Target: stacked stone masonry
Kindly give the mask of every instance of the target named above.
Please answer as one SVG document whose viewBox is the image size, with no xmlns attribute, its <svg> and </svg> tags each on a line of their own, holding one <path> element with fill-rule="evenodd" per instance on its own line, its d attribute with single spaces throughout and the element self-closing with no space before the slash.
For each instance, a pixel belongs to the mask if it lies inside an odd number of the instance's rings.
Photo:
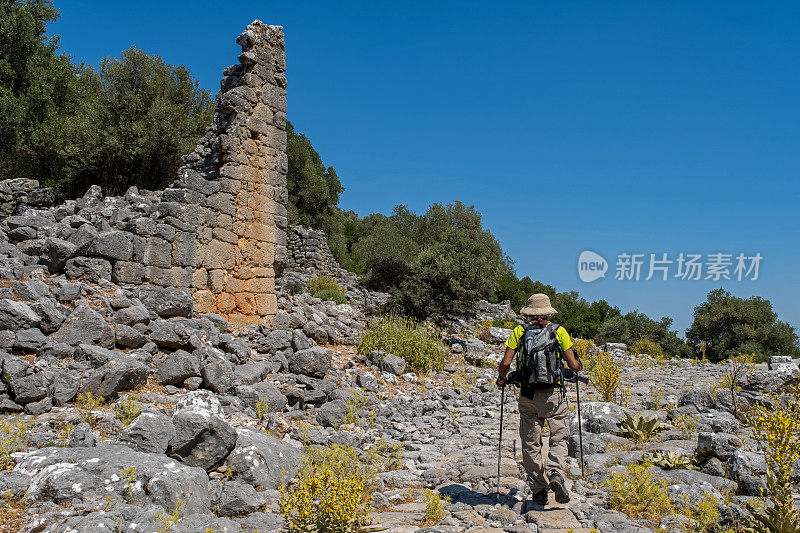
<svg viewBox="0 0 800 533">
<path fill-rule="evenodd" d="M 81 198 L 53 207 L 52 190 L 40 188 L 35 180 L 6 180 L 0 184 L 0 223 L 8 239 L 0 244 L 0 256 L 17 260 L 3 264 L 32 270 L 44 264 L 52 274 L 64 272 L 68 278 L 90 282 L 106 278 L 123 285 L 148 285 L 192 289 L 195 313 L 218 313 L 237 326 L 270 321 L 277 311 L 274 279 L 286 265 L 287 193 L 285 49 L 282 28 L 254 21 L 236 41 L 242 48 L 238 64 L 224 69 L 214 120 L 192 154 L 185 156 L 177 180 L 167 189 L 158 192 L 140 191 L 133 186 L 124 196 L 104 198 L 99 187 L 94 186 Z"/>
<path fill-rule="evenodd" d="M 286 152 L 286 92 L 284 36 L 280 26 L 268 26 L 255 20 L 236 41 L 242 48 L 238 64 L 225 69 L 216 103 L 216 113 L 210 130 L 200 141 L 194 153 L 185 157 L 176 189 L 164 191 L 165 196 L 174 193 L 174 200 L 199 208 L 196 223 L 197 246 L 192 283 L 196 312 L 217 312 L 235 324 L 257 323 L 274 316 L 277 309 L 273 280 L 286 263 L 286 241 L 288 192 L 286 186 L 288 163 Z"/>
<path fill-rule="evenodd" d="M 333 255 L 328 245 L 324 231 L 307 228 L 300 226 L 291 226 L 287 233 L 287 261 L 285 271 L 287 275 L 292 273 L 310 276 L 326 275 L 333 277 L 344 286 L 357 286 L 359 279 L 357 275 L 343 269 Z"/>
<path fill-rule="evenodd" d="M 301 272 L 313 271 L 314 273 L 334 276 L 338 276 L 341 269 L 329 248 L 325 234 L 322 230 L 316 230 L 293 225 L 289 230 L 287 239 L 288 259 L 286 268 L 288 271 Z"/>
</svg>

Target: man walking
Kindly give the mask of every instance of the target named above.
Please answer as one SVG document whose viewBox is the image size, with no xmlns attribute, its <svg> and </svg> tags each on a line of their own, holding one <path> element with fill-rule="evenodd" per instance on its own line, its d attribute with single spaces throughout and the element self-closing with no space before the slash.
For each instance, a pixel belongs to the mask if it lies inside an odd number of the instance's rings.
<svg viewBox="0 0 800 533">
<path fill-rule="evenodd" d="M 497 385 L 504 388 L 512 361 L 517 353 L 517 372 L 521 387 L 519 407 L 523 463 L 527 476 L 526 480 L 533 494 L 532 499 L 535 504 L 546 505 L 548 501 L 548 488 L 552 490 L 558 503 L 567 503 L 571 499 L 565 483 L 564 464 L 567 457 L 567 443 L 569 435 L 567 403 L 561 370 L 564 360 L 571 370 L 578 371 L 582 366 L 573 349 L 571 339 L 565 328 L 550 322 L 549 318 L 558 312 L 552 307 L 547 294 L 534 294 L 528 299 L 527 304 L 520 312 L 527 325 L 516 326 L 507 340 L 505 354 L 499 365 Z M 549 427 L 549 454 L 545 461 L 542 452 L 542 430 L 545 419 Z"/>
</svg>

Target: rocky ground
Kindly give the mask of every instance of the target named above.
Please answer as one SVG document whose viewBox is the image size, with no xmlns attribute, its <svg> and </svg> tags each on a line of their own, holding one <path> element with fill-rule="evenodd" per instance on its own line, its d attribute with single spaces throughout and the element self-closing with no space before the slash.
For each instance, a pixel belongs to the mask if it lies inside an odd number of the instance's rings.
<svg viewBox="0 0 800 533">
<path fill-rule="evenodd" d="M 764 484 L 765 459 L 732 412 L 731 395 L 715 386 L 729 367 L 675 360 L 656 365 L 648 356 L 629 357 L 621 346 L 609 346 L 623 366 L 623 393 L 616 403 L 599 402 L 594 388 L 583 390 L 582 420 L 586 475 L 582 480 L 577 455 L 578 417 L 573 409 L 569 472 L 575 496 L 570 504 L 523 509 L 528 491 L 522 479 L 516 398 L 506 397 L 499 496 L 496 485 L 500 400 L 493 367 L 507 332 L 493 327 L 489 344 L 464 333 L 448 339 L 452 353 L 445 369 L 422 376 L 406 372 L 405 361 L 391 354 L 357 355 L 354 345 L 370 314 L 378 310 L 386 297 L 346 283 L 347 304 L 337 305 L 315 299 L 301 289 L 308 274 L 288 274 L 278 284 L 279 312 L 272 324 L 237 328 L 216 314 L 194 315 L 191 293 L 173 288 L 119 285 L 97 271 L 105 265 L 71 262 L 73 268 L 50 274 L 59 252 L 53 236 L 54 210 L 31 209 L 0 222 L 0 494 L 4 499 L 0 531 L 51 532 L 114 531 L 278 531 L 284 524 L 278 508 L 278 484 L 296 474 L 305 446 L 345 444 L 380 459 L 379 483 L 372 502 L 372 523 L 389 531 L 650 531 L 660 525 L 677 532 L 681 517 L 668 517 L 660 524 L 632 519 L 608 508 L 607 478 L 648 453 L 671 452 L 694 459 L 696 468 L 650 467 L 656 477 L 668 479 L 668 492 L 676 503 L 692 505 L 707 493 L 719 500 L 724 519 L 733 519 Z M 796 362 L 776 359 L 743 378 L 736 402 L 745 407 L 797 380 Z M 639 445 L 615 433 L 628 412 L 659 418 L 667 427 L 651 442 Z M 442 521 L 423 525 L 424 488 L 449 498 Z M 71 230 L 92 236 L 88 219 Z M 575 407 L 575 387 L 568 390 L 571 409 Z M 694 429 L 678 421 L 697 420 Z"/>
</svg>

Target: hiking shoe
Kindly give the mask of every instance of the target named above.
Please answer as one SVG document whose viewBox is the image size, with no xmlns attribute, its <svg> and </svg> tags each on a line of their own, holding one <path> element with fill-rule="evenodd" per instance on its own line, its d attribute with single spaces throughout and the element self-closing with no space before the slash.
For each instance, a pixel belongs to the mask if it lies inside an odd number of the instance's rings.
<svg viewBox="0 0 800 533">
<path fill-rule="evenodd" d="M 556 502 L 563 504 L 570 502 L 570 496 L 565 484 L 563 477 L 557 472 L 553 471 L 550 476 L 549 488 L 554 492 Z"/>
<path fill-rule="evenodd" d="M 548 489 L 544 488 L 539 491 L 533 494 L 531 500 L 534 504 L 542 506 L 546 506 L 548 502 Z"/>
</svg>

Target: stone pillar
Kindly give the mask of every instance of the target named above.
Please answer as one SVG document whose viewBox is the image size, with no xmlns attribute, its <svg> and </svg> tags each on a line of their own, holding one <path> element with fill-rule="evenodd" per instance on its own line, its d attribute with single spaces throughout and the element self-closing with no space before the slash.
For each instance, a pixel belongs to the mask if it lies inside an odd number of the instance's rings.
<svg viewBox="0 0 800 533">
<path fill-rule="evenodd" d="M 196 313 L 216 312 L 238 326 L 268 321 L 276 314 L 275 278 L 286 263 L 287 202 L 286 107 L 285 48 L 282 28 L 255 21 L 236 40 L 242 49 L 238 64 L 224 69 L 212 124 L 193 153 L 185 157 L 175 187 L 194 191 L 199 209 L 196 231 L 195 269 L 192 280 Z"/>
</svg>

